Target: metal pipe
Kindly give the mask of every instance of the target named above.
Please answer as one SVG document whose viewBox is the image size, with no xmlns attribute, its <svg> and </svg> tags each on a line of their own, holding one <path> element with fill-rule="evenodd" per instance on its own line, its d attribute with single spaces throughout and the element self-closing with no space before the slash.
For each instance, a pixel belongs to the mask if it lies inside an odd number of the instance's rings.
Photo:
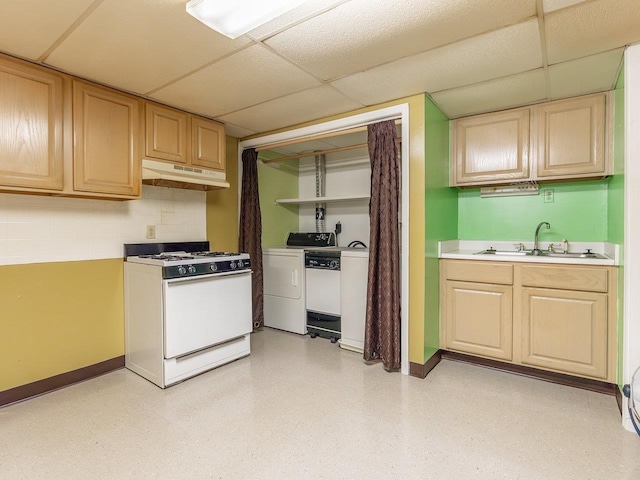
<svg viewBox="0 0 640 480">
<path fill-rule="evenodd" d="M 326 176 L 326 162 L 325 155 L 315 155 L 315 162 L 316 186 L 316 197 L 324 197 L 326 192 L 325 184 Z M 326 203 L 316 203 L 316 232 L 321 233 L 325 231 L 325 219 Z"/>
</svg>

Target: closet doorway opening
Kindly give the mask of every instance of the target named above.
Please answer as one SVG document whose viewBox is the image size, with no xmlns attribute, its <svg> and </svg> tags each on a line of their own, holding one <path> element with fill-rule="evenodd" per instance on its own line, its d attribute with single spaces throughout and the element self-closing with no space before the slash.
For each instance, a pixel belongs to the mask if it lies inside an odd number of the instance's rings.
<svg viewBox="0 0 640 480">
<path fill-rule="evenodd" d="M 400 266 L 400 326 L 401 372 L 409 375 L 409 283 L 409 188 L 408 183 L 409 161 L 409 104 L 400 104 L 370 112 L 246 140 L 239 142 L 239 185 L 242 178 L 242 151 L 254 147 L 261 159 L 260 152 L 277 152 L 280 158 L 276 159 L 263 154 L 264 160 L 259 161 L 265 165 L 272 164 L 279 168 L 292 161 L 299 162 L 299 172 L 304 191 L 304 182 L 311 182 L 316 155 L 326 155 L 336 162 L 347 158 L 346 164 L 354 173 L 353 183 L 354 189 L 348 194 L 338 191 L 346 186 L 331 185 L 339 195 L 328 195 L 329 206 L 326 221 L 327 229 L 333 229 L 336 219 L 345 214 L 345 210 L 340 208 L 340 203 L 359 205 L 360 210 L 368 212 L 368 190 L 363 188 L 363 177 L 364 157 L 368 163 L 367 140 L 367 125 L 391 119 L 396 122 L 399 141 L 400 171 L 399 224 Z M 306 225 L 306 219 L 315 218 L 316 200 L 302 197 L 276 199 L 276 208 L 286 208 L 287 203 L 297 204 L 300 212 L 300 231 L 307 227 L 313 232 L 316 225 Z M 364 226 L 362 221 L 354 221 L 349 232 L 345 232 L 339 242 L 344 246 L 354 240 L 361 240 L 365 228 L 368 241 L 368 224 Z M 307 149 L 313 152 L 311 157 Z M 370 180 L 365 186 L 369 188 Z M 353 218 L 362 217 L 356 214 Z"/>
</svg>

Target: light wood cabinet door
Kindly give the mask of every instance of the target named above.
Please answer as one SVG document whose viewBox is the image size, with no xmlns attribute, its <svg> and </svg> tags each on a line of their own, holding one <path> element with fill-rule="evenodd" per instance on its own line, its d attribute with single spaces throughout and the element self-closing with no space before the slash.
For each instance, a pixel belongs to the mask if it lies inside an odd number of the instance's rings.
<svg viewBox="0 0 640 480">
<path fill-rule="evenodd" d="M 63 189 L 63 76 L 8 59 L 0 58 L 0 157 L 0 185 L 12 187 L 21 187 L 59 191 Z"/>
<path fill-rule="evenodd" d="M 189 154 L 189 114 L 159 105 L 147 102 L 145 106 L 145 149 L 146 157 L 186 164 L 188 162 Z"/>
<path fill-rule="evenodd" d="M 73 87 L 74 170 L 74 190 L 83 192 L 112 194 L 135 198 L 139 197 L 141 188 L 139 145 L 139 118 L 140 100 L 105 88 L 74 80 Z"/>
<path fill-rule="evenodd" d="M 522 108 L 503 112 L 481 115 L 455 120 L 453 126 L 452 184 L 459 186 L 480 184 L 505 183 L 529 179 L 530 125 L 531 108 Z"/>
<path fill-rule="evenodd" d="M 606 111 L 605 106 L 606 94 L 599 94 L 542 104 L 536 107 L 538 125 L 537 146 L 537 174 L 538 178 L 559 177 L 565 178 L 570 177 L 602 176 L 607 173 L 605 157 L 605 121 Z"/>
<path fill-rule="evenodd" d="M 509 286 L 453 281 L 445 281 L 445 297 L 442 307 L 444 315 L 445 341 L 445 348 L 502 360 L 512 360 L 512 318 L 513 288 Z"/>
<path fill-rule="evenodd" d="M 192 165 L 215 170 L 225 171 L 225 151 L 226 147 L 225 130 L 224 125 L 198 117 L 193 116 L 191 121 L 192 123 L 192 150 L 191 161 Z"/>
<path fill-rule="evenodd" d="M 608 341 L 607 295 L 599 293 L 545 289 L 523 288 L 522 317 L 522 364 L 544 368 L 566 373 L 606 380 L 608 369 L 607 363 Z"/>
</svg>

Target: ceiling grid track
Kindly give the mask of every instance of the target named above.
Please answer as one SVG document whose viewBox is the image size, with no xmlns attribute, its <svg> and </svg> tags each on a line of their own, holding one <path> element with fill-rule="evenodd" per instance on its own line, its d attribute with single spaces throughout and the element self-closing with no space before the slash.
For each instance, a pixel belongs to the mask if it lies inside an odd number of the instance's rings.
<svg viewBox="0 0 640 480">
<path fill-rule="evenodd" d="M 50 54 L 56 49 L 97 9 L 103 4 L 105 0 L 95 0 L 64 32 L 36 61 L 38 63 L 44 63 Z"/>
<path fill-rule="evenodd" d="M 549 74 L 549 70 L 547 50 L 546 34 L 544 16 L 544 9 L 543 0 L 536 0 L 537 6 L 536 4 L 540 38 L 542 58 L 542 67 L 544 72 L 546 97 L 549 101 L 551 98 L 551 91 Z"/>
</svg>

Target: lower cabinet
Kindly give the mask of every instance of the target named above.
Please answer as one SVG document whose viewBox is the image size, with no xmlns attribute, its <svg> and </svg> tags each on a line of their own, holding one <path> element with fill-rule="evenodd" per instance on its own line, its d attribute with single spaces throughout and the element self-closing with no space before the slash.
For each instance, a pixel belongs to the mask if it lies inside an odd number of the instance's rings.
<svg viewBox="0 0 640 480">
<path fill-rule="evenodd" d="M 600 293 L 544 289 L 524 288 L 522 308 L 522 364 L 552 369 L 564 372 L 603 379 L 607 379 L 607 295 Z"/>
<path fill-rule="evenodd" d="M 441 313 L 440 344 L 444 349 L 552 371 L 615 383 L 617 359 L 616 307 L 617 276 L 615 267 L 598 266 L 550 265 L 519 263 L 452 260 L 441 260 Z"/>
<path fill-rule="evenodd" d="M 463 351 L 501 360 L 512 360 L 512 286 L 449 281 L 446 285 L 445 296 L 447 300 L 445 311 L 445 346 L 449 349 Z"/>
</svg>

